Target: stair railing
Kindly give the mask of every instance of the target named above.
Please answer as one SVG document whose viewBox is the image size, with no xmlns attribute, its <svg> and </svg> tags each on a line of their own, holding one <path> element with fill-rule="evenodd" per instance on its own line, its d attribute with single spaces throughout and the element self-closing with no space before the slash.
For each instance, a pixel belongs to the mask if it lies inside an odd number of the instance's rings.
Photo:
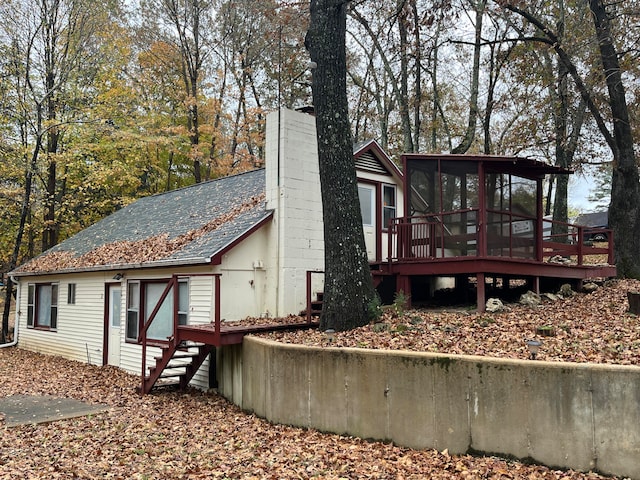
<svg viewBox="0 0 640 480">
<path fill-rule="evenodd" d="M 183 275 L 174 274 L 168 282 L 152 312 L 148 320 L 144 322 L 141 330 L 139 342 L 142 346 L 141 373 L 142 390 L 140 391 L 144 393 L 146 371 L 146 354 L 148 339 L 147 333 L 149 328 L 167 297 L 173 287 L 172 337 L 168 337 L 168 342 L 175 349 L 180 342 L 178 328 L 179 320 L 179 279 L 189 277 L 210 276 L 214 277 L 214 325 L 216 338 L 216 342 L 220 344 L 221 330 L 221 274 L 217 273 L 195 273 L 193 274 Z"/>
<path fill-rule="evenodd" d="M 145 386 L 146 368 L 147 332 L 150 326 L 168 295 L 171 288 L 173 288 L 174 296 L 174 301 L 173 336 L 169 339 L 173 346 L 175 346 L 177 337 L 177 325 L 178 277 L 177 275 L 173 275 L 171 279 L 167 284 L 149 318 L 143 325 L 140 335 L 140 342 L 142 346 L 141 371 L 141 381 L 142 383 L 141 392 L 144 393 Z"/>
</svg>

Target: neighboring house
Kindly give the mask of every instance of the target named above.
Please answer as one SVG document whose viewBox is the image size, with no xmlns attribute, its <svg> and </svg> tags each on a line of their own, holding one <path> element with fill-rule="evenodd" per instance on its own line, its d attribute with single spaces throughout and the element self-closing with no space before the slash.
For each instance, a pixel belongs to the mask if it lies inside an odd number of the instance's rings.
<svg viewBox="0 0 640 480">
<path fill-rule="evenodd" d="M 307 307 L 306 272 L 324 269 L 323 225 L 314 116 L 283 110 L 269 114 L 267 124 L 265 169 L 256 170 L 144 198 L 133 203 L 66 240 L 9 274 L 17 284 L 18 345 L 22 348 L 95 364 L 110 364 L 138 374 L 142 365 L 140 338 L 143 323 L 149 318 L 174 275 L 179 275 L 177 292 L 162 302 L 146 337 L 161 343 L 172 335 L 174 313 L 182 325 L 207 325 L 213 322 L 217 307 L 222 319 L 235 320 L 251 317 L 280 317 L 301 312 Z M 355 147 L 354 154 L 367 248 L 371 262 L 384 262 L 388 249 L 387 226 L 391 218 L 403 215 L 402 174 L 374 140 Z M 209 387 L 208 360 L 192 379 L 197 386 Z M 150 362 L 160 351 L 157 346 L 149 348 L 144 360 Z M 314 292 L 322 291 L 322 275 L 314 276 Z"/>
<path fill-rule="evenodd" d="M 585 229 L 583 236 L 585 240 L 602 241 L 606 241 L 608 237 L 606 232 L 596 230 L 599 229 L 609 229 L 608 211 L 604 211 L 602 212 L 598 212 L 581 214 L 577 216 L 574 224 L 590 228 Z"/>
</svg>

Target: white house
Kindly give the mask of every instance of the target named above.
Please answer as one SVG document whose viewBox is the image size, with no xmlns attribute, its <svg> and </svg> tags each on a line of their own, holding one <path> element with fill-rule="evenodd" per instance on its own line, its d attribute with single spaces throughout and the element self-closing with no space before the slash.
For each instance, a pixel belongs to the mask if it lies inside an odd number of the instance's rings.
<svg viewBox="0 0 640 480">
<path fill-rule="evenodd" d="M 141 369 L 141 327 L 151 314 L 173 275 L 180 274 L 178 293 L 163 301 L 146 336 L 161 341 L 171 335 L 174 307 L 182 325 L 211 324 L 218 299 L 221 319 L 236 320 L 248 317 L 279 317 L 303 312 L 307 306 L 306 281 L 308 271 L 321 271 L 324 266 L 323 224 L 314 116 L 282 109 L 267 116 L 265 169 L 251 171 L 140 199 L 68 239 L 10 273 L 17 286 L 16 330 L 19 347 L 95 364 L 110 364 L 138 374 Z M 367 249 L 372 263 L 383 261 L 388 253 L 385 227 L 390 218 L 403 215 L 402 174 L 374 140 L 354 147 L 354 153 Z M 204 362 L 191 382 L 205 388 L 209 386 L 208 361 Z M 159 350 L 155 347 L 147 349 L 146 358 L 150 363 Z M 321 291 L 321 275 L 316 275 L 314 291 Z M 219 296 L 216 300 L 216 274 L 219 278 Z"/>
</svg>

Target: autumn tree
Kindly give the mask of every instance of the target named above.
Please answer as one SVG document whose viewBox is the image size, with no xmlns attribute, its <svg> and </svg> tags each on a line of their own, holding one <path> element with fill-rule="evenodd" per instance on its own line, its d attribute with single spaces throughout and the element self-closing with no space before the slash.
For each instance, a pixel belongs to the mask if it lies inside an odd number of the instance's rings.
<svg viewBox="0 0 640 480">
<path fill-rule="evenodd" d="M 176 62 L 173 66 L 180 74 L 183 85 L 184 101 L 186 113 L 186 127 L 191 146 L 189 156 L 192 162 L 192 171 L 195 182 L 199 183 L 202 179 L 201 165 L 204 154 L 201 145 L 201 131 L 199 110 L 201 102 L 203 76 L 206 62 L 210 55 L 211 45 L 209 41 L 209 33 L 212 28 L 213 4 L 212 0 L 147 0 L 142 2 L 146 21 L 154 26 L 151 41 L 162 41 L 174 48 Z M 150 34 L 148 23 L 144 29 Z"/>
<path fill-rule="evenodd" d="M 537 40 L 552 46 L 558 57 L 571 76 L 612 153 L 613 161 L 611 200 L 609 211 L 609 222 L 614 231 L 616 263 L 618 275 L 623 277 L 640 278 L 640 180 L 634 150 L 633 134 L 625 92 L 620 59 L 622 55 L 615 46 L 615 27 L 613 19 L 620 6 L 603 2 L 599 0 L 590 0 L 589 4 L 594 28 L 594 36 L 598 44 L 600 76 L 606 87 L 608 112 L 602 110 L 580 74 L 575 62 L 552 27 L 518 4 L 505 3 L 504 7 L 523 17 L 535 27 L 540 34 Z"/>
<path fill-rule="evenodd" d="M 339 331 L 350 329 L 366 324 L 371 318 L 371 311 L 376 298 L 366 252 L 358 199 L 356 175 L 352 157 L 352 143 L 346 91 L 346 14 L 349 0 L 311 0 L 311 16 L 306 42 L 314 66 L 312 86 L 316 120 L 320 177 L 323 206 L 325 252 L 325 293 L 320 328 L 324 330 L 332 328 Z"/>
<path fill-rule="evenodd" d="M 90 84 L 93 69 L 88 67 L 94 64 L 94 35 L 102 19 L 100 6 L 96 4 L 66 0 L 32 0 L 27 2 L 9 1 L 2 4 L 2 31 L 7 42 L 11 44 L 20 77 L 13 85 L 22 91 L 16 94 L 22 99 L 19 107 L 27 126 L 28 143 L 38 162 L 41 155 L 45 164 L 41 178 L 43 189 L 43 219 L 42 250 L 47 249 L 58 242 L 59 221 L 56 212 L 61 200 L 61 184 L 59 180 L 60 156 L 64 149 L 64 136 L 67 125 L 82 120 L 83 103 L 86 99 L 86 87 Z"/>
<path fill-rule="evenodd" d="M 521 90 L 524 94 L 518 96 L 518 103 L 531 113 L 522 116 L 514 132 L 529 143 L 528 151 L 564 169 L 579 169 L 579 163 L 589 158 L 591 153 L 585 141 L 580 141 L 586 131 L 585 124 L 588 120 L 586 113 L 586 104 L 577 91 L 565 66 L 554 53 L 551 46 L 538 42 L 526 21 L 519 22 L 516 17 L 511 19 L 516 37 L 509 39 L 514 51 L 508 69 L 514 77 L 514 91 Z M 554 27 L 559 40 L 577 56 L 589 59 L 593 51 L 588 32 L 583 28 L 588 12 L 584 5 L 559 0 L 552 2 L 543 2 L 537 5 L 536 15 L 554 18 Z M 569 175 L 559 174 L 551 177 L 548 182 L 544 214 L 553 216 L 552 234 L 560 241 L 567 238 Z M 584 80 L 591 82 L 588 77 Z M 537 88 L 538 94 L 533 93 Z"/>
</svg>

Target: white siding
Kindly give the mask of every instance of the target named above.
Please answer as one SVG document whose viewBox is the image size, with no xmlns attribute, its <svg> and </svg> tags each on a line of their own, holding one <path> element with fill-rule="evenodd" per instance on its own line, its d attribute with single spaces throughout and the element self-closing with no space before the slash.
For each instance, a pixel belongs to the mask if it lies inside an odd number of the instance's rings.
<svg viewBox="0 0 640 480">
<path fill-rule="evenodd" d="M 99 365 L 103 364 L 103 348 L 105 321 L 104 316 L 104 306 L 105 284 L 114 282 L 113 277 L 114 271 L 103 273 L 87 273 L 34 277 L 32 281 L 26 278 L 21 279 L 18 298 L 19 346 L 25 349 L 51 355 L 56 355 L 73 360 Z M 57 331 L 49 331 L 27 328 L 27 284 L 32 283 L 47 283 L 56 281 L 59 286 Z M 121 333 L 120 368 L 137 375 L 141 375 L 141 346 L 125 342 L 125 336 L 127 280 L 169 279 L 173 272 L 168 270 L 143 270 L 127 272 L 122 280 Z M 208 323 L 213 321 L 213 277 L 208 276 L 190 278 L 190 302 L 189 323 L 194 324 Z M 191 383 L 204 388 L 208 387 L 208 359 Z M 67 286 L 70 282 L 76 284 L 76 303 L 72 305 L 67 304 Z M 155 361 L 153 357 L 160 354 L 160 349 L 151 347 L 147 351 L 147 365 L 153 365 Z M 201 268 L 189 272 L 180 269 L 179 273 L 204 272 L 212 270 Z"/>
<path fill-rule="evenodd" d="M 222 274 L 221 281 L 221 318 L 228 320 L 237 320 L 249 317 L 267 316 L 273 312 L 273 307 L 267 301 L 267 269 L 273 269 L 267 252 L 269 224 L 247 238 L 237 245 L 227 254 L 223 255 L 222 264 L 215 270 Z"/>
<path fill-rule="evenodd" d="M 373 183 L 377 184 L 379 189 L 384 184 L 396 186 L 396 216 L 400 217 L 404 216 L 404 200 L 403 187 L 401 179 L 394 176 L 383 175 L 365 171 L 357 171 L 357 176 L 359 181 L 366 180 L 366 182 L 359 182 L 359 185 L 370 185 Z M 388 234 L 386 231 L 382 231 L 380 240 L 381 244 L 381 260 L 388 260 Z M 382 205 L 376 204 L 376 211 L 381 212 Z M 375 246 L 373 249 L 373 255 L 375 258 Z M 370 252 L 370 261 L 372 258 Z"/>
<path fill-rule="evenodd" d="M 17 310 L 19 319 L 19 347 L 42 353 L 56 355 L 69 359 L 100 365 L 102 364 L 104 323 L 104 275 L 100 274 L 85 275 L 79 276 L 54 276 L 40 277 L 32 283 L 57 282 L 59 286 L 58 293 L 58 318 L 56 331 L 45 331 L 27 327 L 27 287 L 28 281 L 21 283 L 19 302 Z M 67 289 L 69 283 L 76 283 L 76 303 L 71 305 L 67 304 Z"/>
</svg>

